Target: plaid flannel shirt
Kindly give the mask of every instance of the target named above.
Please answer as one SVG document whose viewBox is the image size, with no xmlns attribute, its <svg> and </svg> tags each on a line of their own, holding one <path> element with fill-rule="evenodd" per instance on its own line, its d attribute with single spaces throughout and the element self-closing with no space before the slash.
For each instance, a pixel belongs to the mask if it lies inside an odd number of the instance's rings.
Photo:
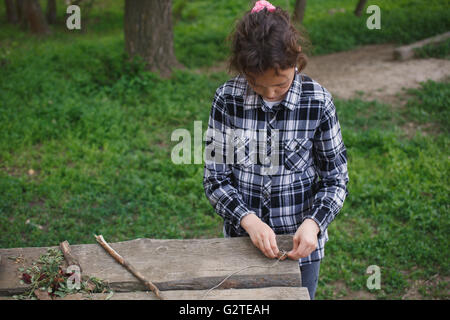
<svg viewBox="0 0 450 320">
<path fill-rule="evenodd" d="M 283 101 L 271 108 L 267 106 L 261 96 L 255 93 L 241 74 L 227 81 L 216 90 L 210 114 L 205 147 L 205 162 L 203 183 L 206 196 L 215 210 L 224 220 L 224 237 L 247 236 L 246 232 L 239 224 L 243 217 L 252 212 L 271 227 L 276 234 L 294 234 L 302 222 L 307 218 L 313 219 L 319 225 L 318 246 L 309 256 L 298 260 L 301 266 L 324 258 L 324 247 L 328 237 L 327 228 L 339 212 L 348 193 L 347 187 L 348 179 L 346 149 L 343 142 L 338 118 L 331 94 L 318 83 L 296 69 L 295 77 Z"/>
</svg>

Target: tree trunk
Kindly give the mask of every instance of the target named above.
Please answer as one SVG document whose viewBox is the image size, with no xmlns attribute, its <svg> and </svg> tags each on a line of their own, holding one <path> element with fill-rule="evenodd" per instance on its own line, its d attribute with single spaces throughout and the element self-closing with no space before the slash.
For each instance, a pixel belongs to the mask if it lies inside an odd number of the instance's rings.
<svg viewBox="0 0 450 320">
<path fill-rule="evenodd" d="M 16 9 L 18 20 L 19 23 L 22 24 L 24 23 L 24 0 L 16 0 Z"/>
<path fill-rule="evenodd" d="M 13 24 L 17 24 L 19 21 L 16 4 L 15 5 L 14 0 L 5 0 L 6 14 L 6 18 L 7 22 Z"/>
<path fill-rule="evenodd" d="M 173 47 L 172 14 L 171 9 L 172 5 L 170 0 L 156 0 L 152 1 L 142 0 L 125 0 L 125 11 L 124 20 L 125 42 L 126 50 L 130 58 L 138 56 L 143 58 L 147 66 L 147 69 L 153 72 L 159 72 L 162 77 L 167 78 L 171 76 L 173 67 L 182 69 L 185 67 L 177 61 L 175 56 Z"/>
<path fill-rule="evenodd" d="M 303 22 L 303 20 L 306 8 L 306 0 L 297 0 L 295 5 L 294 14 L 294 21 L 301 23 Z"/>
<path fill-rule="evenodd" d="M 31 31 L 32 33 L 41 34 L 46 34 L 50 33 L 50 31 L 38 0 L 23 0 L 23 19 L 27 26 Z"/>
<path fill-rule="evenodd" d="M 360 17 L 367 1 L 368 0 L 359 0 L 359 1 L 355 10 L 354 13 L 356 16 Z"/>
<path fill-rule="evenodd" d="M 47 22 L 50 24 L 54 24 L 56 21 L 56 0 L 48 0 L 47 3 L 46 14 Z"/>
</svg>

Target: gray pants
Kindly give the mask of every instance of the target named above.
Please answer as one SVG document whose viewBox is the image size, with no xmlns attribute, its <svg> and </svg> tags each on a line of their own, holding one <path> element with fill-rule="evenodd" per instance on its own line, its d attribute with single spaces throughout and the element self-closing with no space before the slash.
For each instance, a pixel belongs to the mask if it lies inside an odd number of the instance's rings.
<svg viewBox="0 0 450 320">
<path fill-rule="evenodd" d="M 314 300 L 316 289 L 317 287 L 320 268 L 320 261 L 305 265 L 301 266 L 300 267 L 301 275 L 302 287 L 307 287 L 309 292 L 310 298 L 312 300 Z"/>
</svg>

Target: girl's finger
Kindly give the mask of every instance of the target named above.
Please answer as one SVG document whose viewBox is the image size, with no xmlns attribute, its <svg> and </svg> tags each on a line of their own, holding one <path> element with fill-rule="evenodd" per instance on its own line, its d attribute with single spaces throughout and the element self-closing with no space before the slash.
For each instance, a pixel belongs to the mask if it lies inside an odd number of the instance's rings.
<svg viewBox="0 0 450 320">
<path fill-rule="evenodd" d="M 307 253 L 308 251 L 308 247 L 303 240 L 300 244 L 298 249 L 297 252 L 299 254 L 300 258 L 303 258 L 309 255 Z"/>
<path fill-rule="evenodd" d="M 279 250 L 277 245 L 276 238 L 275 234 L 273 232 L 270 238 L 270 243 L 272 251 L 277 258 L 278 256 Z"/>
<path fill-rule="evenodd" d="M 298 238 L 294 236 L 293 239 L 293 248 L 287 253 L 288 257 L 295 260 L 298 259 L 297 254 L 297 252 L 299 244 L 299 240 Z"/>
<path fill-rule="evenodd" d="M 266 256 L 270 258 L 275 258 L 276 256 L 273 251 L 271 245 L 269 237 L 266 237 L 264 240 L 264 244 L 265 248 Z"/>
<path fill-rule="evenodd" d="M 308 247 L 304 241 L 299 241 L 298 244 L 297 248 L 292 250 L 293 254 L 292 255 L 296 257 L 294 258 L 302 258 L 307 256 L 309 254 L 306 254 L 308 250 Z"/>
<path fill-rule="evenodd" d="M 266 255 L 264 244 L 263 239 L 258 239 L 258 247 L 261 252 L 265 255 Z"/>
</svg>

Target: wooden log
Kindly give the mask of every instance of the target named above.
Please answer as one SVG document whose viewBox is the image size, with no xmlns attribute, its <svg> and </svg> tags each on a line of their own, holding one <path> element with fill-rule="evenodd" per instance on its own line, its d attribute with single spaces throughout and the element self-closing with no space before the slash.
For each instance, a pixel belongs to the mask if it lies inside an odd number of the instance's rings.
<svg viewBox="0 0 450 320">
<path fill-rule="evenodd" d="M 269 287 L 267 288 L 245 289 L 236 289 L 216 290 L 211 292 L 204 300 L 310 300 L 309 292 L 306 287 Z M 164 292 L 165 300 L 200 300 L 204 297 L 205 290 L 173 290 Z M 115 292 L 108 300 L 159 300 L 153 293 L 144 291 L 136 291 L 132 292 Z M 63 298 L 59 298 L 56 300 L 106 300 L 109 294 L 107 293 L 98 293 L 89 295 L 86 294 L 81 296 L 79 294 L 73 295 L 69 295 Z M 0 300 L 12 300 L 12 296 L 0 296 Z"/>
<path fill-rule="evenodd" d="M 449 32 L 419 41 L 408 45 L 399 47 L 394 50 L 394 59 L 399 60 L 406 60 L 414 57 L 415 51 L 414 53 L 414 49 L 420 48 L 428 44 L 441 42 L 449 38 L 450 38 L 450 30 Z"/>
<path fill-rule="evenodd" d="M 207 290 L 219 283 L 229 274 L 249 265 L 272 265 L 277 260 L 267 258 L 253 245 L 248 237 L 234 238 L 194 239 L 179 240 L 139 239 L 115 243 L 110 243 L 113 248 L 124 255 L 129 262 L 145 277 L 152 280 L 155 285 L 162 291 L 175 290 Z M 112 290 L 122 292 L 141 290 L 149 290 L 131 274 L 125 271 L 122 266 L 114 261 L 104 249 L 96 244 L 71 245 L 72 252 L 77 257 L 84 274 L 108 281 Z M 287 259 L 280 262 L 271 268 L 250 268 L 232 276 L 215 291 L 226 288 L 243 289 L 270 287 L 301 287 L 300 269 L 297 261 Z M 0 295 L 10 295 L 23 293 L 28 286 L 19 284 L 20 276 L 19 267 L 27 267 L 41 255 L 47 252 L 48 247 L 0 249 L 0 254 L 3 258 L 0 267 Z M 288 252 L 292 247 L 292 236 L 286 235 L 277 235 L 277 243 L 280 249 Z M 22 256 L 20 263 L 8 258 Z"/>
<path fill-rule="evenodd" d="M 205 298 L 205 300 L 310 300 L 308 289 L 305 287 L 269 287 L 265 288 L 243 289 L 235 289 L 215 290 L 210 292 Z M 164 296 L 166 300 L 202 300 L 206 290 L 172 290 L 170 291 L 165 291 Z M 157 300 L 155 296 L 150 292 L 136 291 L 135 292 L 115 293 L 109 300 Z M 108 295 L 107 293 L 95 294 L 91 297 L 95 300 L 104 300 Z"/>
</svg>

